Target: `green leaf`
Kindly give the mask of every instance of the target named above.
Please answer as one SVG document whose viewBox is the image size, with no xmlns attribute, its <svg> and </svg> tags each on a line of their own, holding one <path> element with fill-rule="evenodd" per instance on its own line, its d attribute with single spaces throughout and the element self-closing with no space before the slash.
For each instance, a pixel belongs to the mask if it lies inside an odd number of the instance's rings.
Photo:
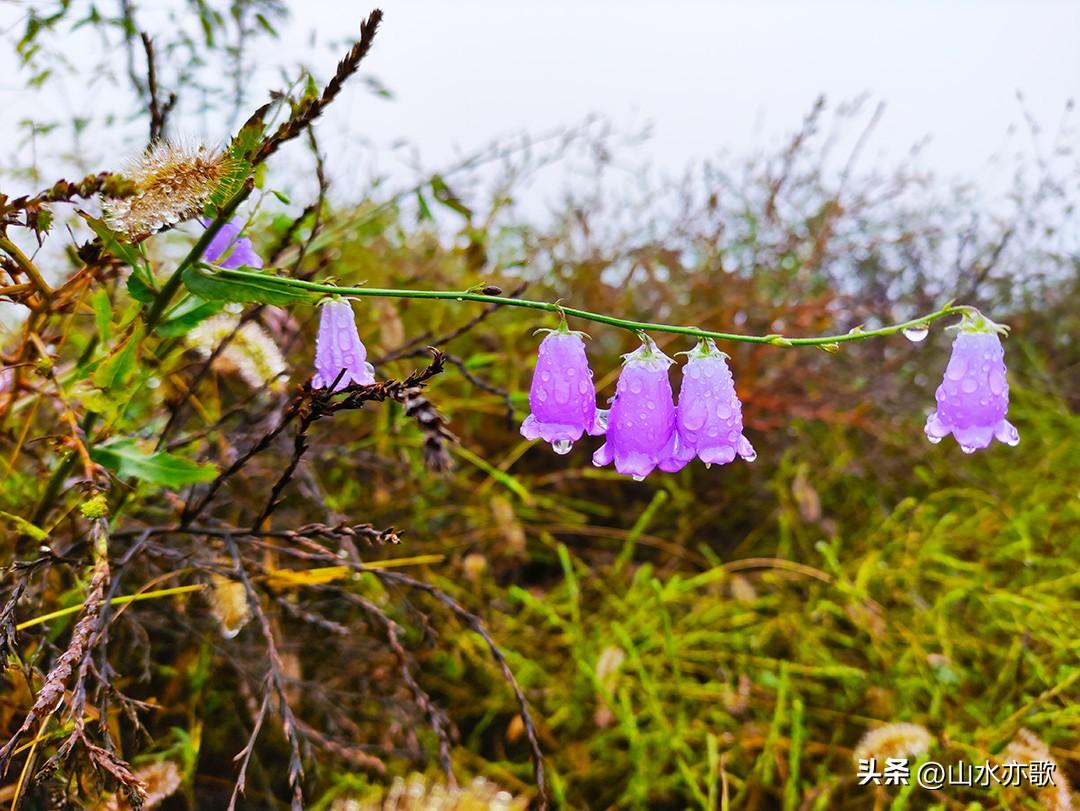
<svg viewBox="0 0 1080 811">
<path fill-rule="evenodd" d="M 34 524 L 17 515 L 0 510 L 0 519 L 5 519 L 14 525 L 20 532 L 33 539 L 40 542 L 47 540 L 49 534 Z"/>
<path fill-rule="evenodd" d="M 144 333 L 144 326 L 139 322 L 120 343 L 116 345 L 94 371 L 93 380 L 94 385 L 102 389 L 109 389 L 118 384 L 122 384 L 130 374 L 133 369 Z"/>
<path fill-rule="evenodd" d="M 145 280 L 137 274 L 133 272 L 129 277 L 127 283 L 127 289 L 130 296 L 135 300 L 141 303 L 149 303 L 155 300 L 156 294 L 155 289 L 147 284 Z"/>
<path fill-rule="evenodd" d="M 111 337 L 111 329 L 112 311 L 110 298 L 107 290 L 103 288 L 97 288 L 90 299 L 95 315 L 95 325 L 100 339 L 103 344 L 108 342 Z"/>
<path fill-rule="evenodd" d="M 418 218 L 419 222 L 432 221 L 434 218 L 425 197 L 420 189 L 416 189 L 416 194 L 418 206 Z"/>
<path fill-rule="evenodd" d="M 207 301 L 252 302 L 281 306 L 314 301 L 322 296 L 292 285 L 289 279 L 251 271 L 236 272 L 225 269 L 214 270 L 202 264 L 189 267 L 184 271 L 183 282 L 190 292 Z"/>
<path fill-rule="evenodd" d="M 200 464 L 167 452 L 147 453 L 141 450 L 133 438 L 121 438 L 92 448 L 90 452 L 92 460 L 112 470 L 121 478 L 133 478 L 153 484 L 174 488 L 196 483 L 210 481 L 217 477 L 218 469 L 213 464 Z"/>
<path fill-rule="evenodd" d="M 457 212 L 467 219 L 471 219 L 472 215 L 472 211 L 452 191 L 441 176 L 437 174 L 431 178 L 431 186 L 433 194 L 439 202 Z"/>
<path fill-rule="evenodd" d="M 187 334 L 194 327 L 203 321 L 220 312 L 224 306 L 223 302 L 217 301 L 208 302 L 194 295 L 188 295 L 175 307 L 171 310 L 165 321 L 156 328 L 156 332 L 163 337 L 175 337 Z"/>
<path fill-rule="evenodd" d="M 113 231 L 101 220 L 89 215 L 86 211 L 79 210 L 78 214 L 83 218 L 94 232 L 100 239 L 108 252 L 138 272 L 144 272 L 149 273 L 149 269 L 144 267 L 145 263 L 138 249 L 133 245 L 124 243 L 120 235 Z"/>
</svg>

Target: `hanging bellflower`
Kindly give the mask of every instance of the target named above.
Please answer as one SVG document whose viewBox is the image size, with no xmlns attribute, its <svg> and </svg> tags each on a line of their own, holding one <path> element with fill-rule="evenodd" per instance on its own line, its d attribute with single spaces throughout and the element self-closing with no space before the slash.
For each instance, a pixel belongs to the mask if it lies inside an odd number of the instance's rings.
<svg viewBox="0 0 1080 811">
<path fill-rule="evenodd" d="M 592 455 L 595 466 L 604 466 L 613 463 L 618 472 L 642 481 L 661 461 L 672 457 L 675 440 L 675 408 L 667 369 L 673 362 L 647 336 L 642 346 L 626 356 L 616 387 L 616 394 L 611 406 L 605 443 Z"/>
<path fill-rule="evenodd" d="M 321 315 L 316 344 L 315 373 L 312 383 L 314 389 L 328 388 L 338 379 L 334 391 L 340 391 L 351 383 L 369 385 L 374 383 L 374 368 L 366 361 L 367 351 L 359 337 L 351 304 L 345 299 L 335 296 L 320 302 Z"/>
<path fill-rule="evenodd" d="M 207 246 L 204 252 L 204 258 L 206 262 L 230 269 L 243 267 L 258 268 L 264 267 L 262 259 L 254 250 L 250 239 L 241 235 L 243 219 L 238 217 L 227 223 L 223 224 Z M 203 218 L 202 224 L 207 227 L 211 221 Z"/>
<path fill-rule="evenodd" d="M 676 414 L 676 441 L 672 456 L 660 462 L 660 468 L 668 472 L 676 472 L 697 456 L 707 465 L 731 463 L 737 455 L 750 462 L 756 458 L 756 453 L 743 432 L 742 405 L 735 390 L 732 374 L 726 362 L 727 355 L 718 350 L 712 339 L 700 341 L 695 349 L 687 353 Z"/>
<path fill-rule="evenodd" d="M 1009 445 L 1016 445 L 1019 441 L 1018 431 L 1006 418 L 1009 400 L 1003 349 L 1000 336 L 1008 330 L 974 311 L 964 315 L 953 344 L 952 353 L 941 384 L 936 391 L 937 409 L 929 415 L 924 430 L 931 443 L 937 443 L 951 433 L 966 454 L 985 448 L 995 439 Z"/>
<path fill-rule="evenodd" d="M 581 333 L 570 331 L 564 322 L 559 329 L 550 331 L 541 343 L 529 395 L 531 413 L 521 425 L 521 434 L 529 440 L 544 439 L 559 454 L 568 453 L 573 445 L 583 434 L 600 435 L 604 433 L 604 413 L 596 408 L 595 389 Z"/>
</svg>

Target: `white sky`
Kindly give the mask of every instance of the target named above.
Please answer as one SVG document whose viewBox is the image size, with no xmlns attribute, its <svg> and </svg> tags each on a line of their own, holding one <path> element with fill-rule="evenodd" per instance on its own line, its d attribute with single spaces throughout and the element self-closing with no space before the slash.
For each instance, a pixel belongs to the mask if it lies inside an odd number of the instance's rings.
<svg viewBox="0 0 1080 811">
<path fill-rule="evenodd" d="M 629 126 L 652 121 L 654 136 L 644 152 L 655 163 L 672 170 L 725 149 L 738 153 L 776 142 L 795 127 L 822 91 L 834 104 L 867 92 L 888 106 L 867 155 L 872 161 L 876 147 L 898 157 L 927 134 L 932 136 L 925 159 L 933 170 L 976 180 L 990 155 L 1003 146 L 1008 125 L 1022 118 L 1015 92 L 1022 91 L 1035 118 L 1049 130 L 1057 129 L 1067 100 L 1080 95 L 1080 2 L 1043 1 L 827 2 L 822 0 L 737 2 L 566 2 L 494 2 L 391 0 L 385 4 L 386 21 L 369 66 L 397 95 L 389 105 L 361 92 L 350 97 L 350 130 L 406 137 L 418 143 L 429 162 L 437 163 L 456 144 L 466 150 L 497 134 L 515 130 L 542 131 L 600 111 Z M 342 34 L 356 28 L 359 4 L 308 0 L 289 35 L 299 38 L 305 26 Z"/>
<path fill-rule="evenodd" d="M 393 101 L 380 100 L 362 88 L 352 87 L 320 127 L 325 139 L 344 148 L 329 168 L 341 185 L 361 182 L 359 153 L 403 138 L 417 144 L 429 169 L 447 163 L 458 149 L 468 153 L 497 136 L 524 131 L 535 133 L 578 122 L 590 113 L 603 113 L 628 130 L 652 122 L 654 135 L 637 156 L 673 173 L 695 159 L 775 145 L 798 124 L 820 92 L 834 104 L 865 93 L 886 103 L 886 114 L 863 160 L 900 159 L 912 143 L 931 135 L 922 165 L 940 174 L 978 181 L 989 171 L 987 159 L 1010 143 L 1027 145 L 1026 133 L 1006 142 L 1007 127 L 1023 119 L 1015 92 L 1023 91 L 1029 111 L 1050 132 L 1058 128 L 1067 99 L 1080 96 L 1080 0 L 996 0 L 731 1 L 521 0 L 384 0 L 385 23 L 366 68 L 396 94 Z M 258 57 L 265 66 L 252 79 L 257 100 L 263 87 L 280 86 L 279 66 L 306 63 L 329 75 L 343 39 L 354 37 L 369 4 L 335 0 L 292 1 L 293 19 L 283 27 L 283 40 Z M 24 99 L 9 50 L 0 48 L 0 144 L 7 164 L 17 116 L 3 114 Z M 0 0 L 0 31 L 17 32 L 27 0 Z M 144 26 L 171 5 L 166 1 L 136 2 Z M 86 96 L 69 90 L 64 100 L 42 97 L 34 102 L 69 104 Z M 405 172 L 386 150 L 379 159 L 380 169 Z"/>
</svg>

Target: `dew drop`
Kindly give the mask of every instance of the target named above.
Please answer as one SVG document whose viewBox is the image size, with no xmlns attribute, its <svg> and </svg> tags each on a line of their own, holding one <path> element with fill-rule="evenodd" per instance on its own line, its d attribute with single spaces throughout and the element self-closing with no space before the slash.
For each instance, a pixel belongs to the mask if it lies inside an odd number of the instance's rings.
<svg viewBox="0 0 1080 811">
<path fill-rule="evenodd" d="M 756 460 L 757 456 L 757 452 L 751 449 L 750 453 L 743 456 L 743 459 L 747 462 L 752 462 Z"/>
<path fill-rule="evenodd" d="M 978 387 L 978 382 L 974 379 L 969 377 L 965 379 L 961 385 L 961 388 L 964 393 L 971 394 L 977 391 Z"/>
<path fill-rule="evenodd" d="M 930 443 L 936 445 L 942 441 L 942 437 L 933 436 L 928 434 L 927 438 Z"/>
<path fill-rule="evenodd" d="M 559 439 L 552 442 L 552 448 L 558 455 L 564 455 L 569 454 L 573 446 L 573 442 L 567 439 Z"/>
<path fill-rule="evenodd" d="M 910 341 L 914 343 L 919 343 L 926 339 L 929 329 L 927 325 L 918 325 L 906 328 L 902 330 L 902 334 Z"/>
<path fill-rule="evenodd" d="M 966 454 L 973 454 L 976 450 L 974 446 L 961 445 L 961 450 Z"/>
<path fill-rule="evenodd" d="M 633 474 L 632 478 L 634 481 L 639 482 L 644 481 L 645 477 L 646 476 L 634 475 Z"/>
<path fill-rule="evenodd" d="M 1001 394 L 1005 388 L 1005 377 L 998 369 L 989 375 L 989 386 L 991 393 L 996 396 Z"/>
</svg>

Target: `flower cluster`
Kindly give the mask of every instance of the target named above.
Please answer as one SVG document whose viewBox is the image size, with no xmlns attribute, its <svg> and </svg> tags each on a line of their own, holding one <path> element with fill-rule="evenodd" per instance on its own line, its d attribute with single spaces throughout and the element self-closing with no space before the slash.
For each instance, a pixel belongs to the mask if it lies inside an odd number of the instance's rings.
<svg viewBox="0 0 1080 811">
<path fill-rule="evenodd" d="M 560 454 L 567 453 L 582 434 L 605 435 L 605 442 L 592 456 L 596 466 L 613 465 L 618 472 L 640 481 L 655 469 L 676 473 L 696 457 L 707 465 L 731 463 L 737 456 L 749 462 L 756 458 L 755 450 L 743 432 L 742 406 L 725 355 L 707 338 L 687 354 L 677 405 L 668 376 L 672 361 L 646 335 L 640 348 L 626 355 L 609 413 L 596 409 L 593 381 L 581 335 L 563 327 L 548 334 L 541 344 L 529 397 L 531 412 L 520 428 L 526 439 L 544 439 Z M 1005 418 L 1008 406 L 1008 387 L 1000 334 L 1006 330 L 971 309 L 960 324 L 943 382 L 936 392 L 938 407 L 928 418 L 924 432 L 933 444 L 952 433 L 966 454 L 988 446 L 994 438 L 1013 446 L 1020 440 L 1016 428 Z"/>
<path fill-rule="evenodd" d="M 742 409 L 724 353 L 719 352 L 712 341 L 703 341 L 689 354 L 677 407 L 674 401 L 668 371 L 673 362 L 647 337 L 640 348 L 626 355 L 609 413 L 596 409 L 595 391 L 582 336 L 563 327 L 548 334 L 542 342 L 530 392 L 531 412 L 520 429 L 527 439 L 545 439 L 559 454 L 569 452 L 572 443 L 584 434 L 605 435 L 605 441 L 592 458 L 597 467 L 614 463 L 616 470 L 640 480 L 657 467 L 668 472 L 678 471 L 696 456 L 707 464 L 727 464 L 738 455 L 751 462 L 755 457 L 754 449 L 743 434 Z"/>
</svg>

